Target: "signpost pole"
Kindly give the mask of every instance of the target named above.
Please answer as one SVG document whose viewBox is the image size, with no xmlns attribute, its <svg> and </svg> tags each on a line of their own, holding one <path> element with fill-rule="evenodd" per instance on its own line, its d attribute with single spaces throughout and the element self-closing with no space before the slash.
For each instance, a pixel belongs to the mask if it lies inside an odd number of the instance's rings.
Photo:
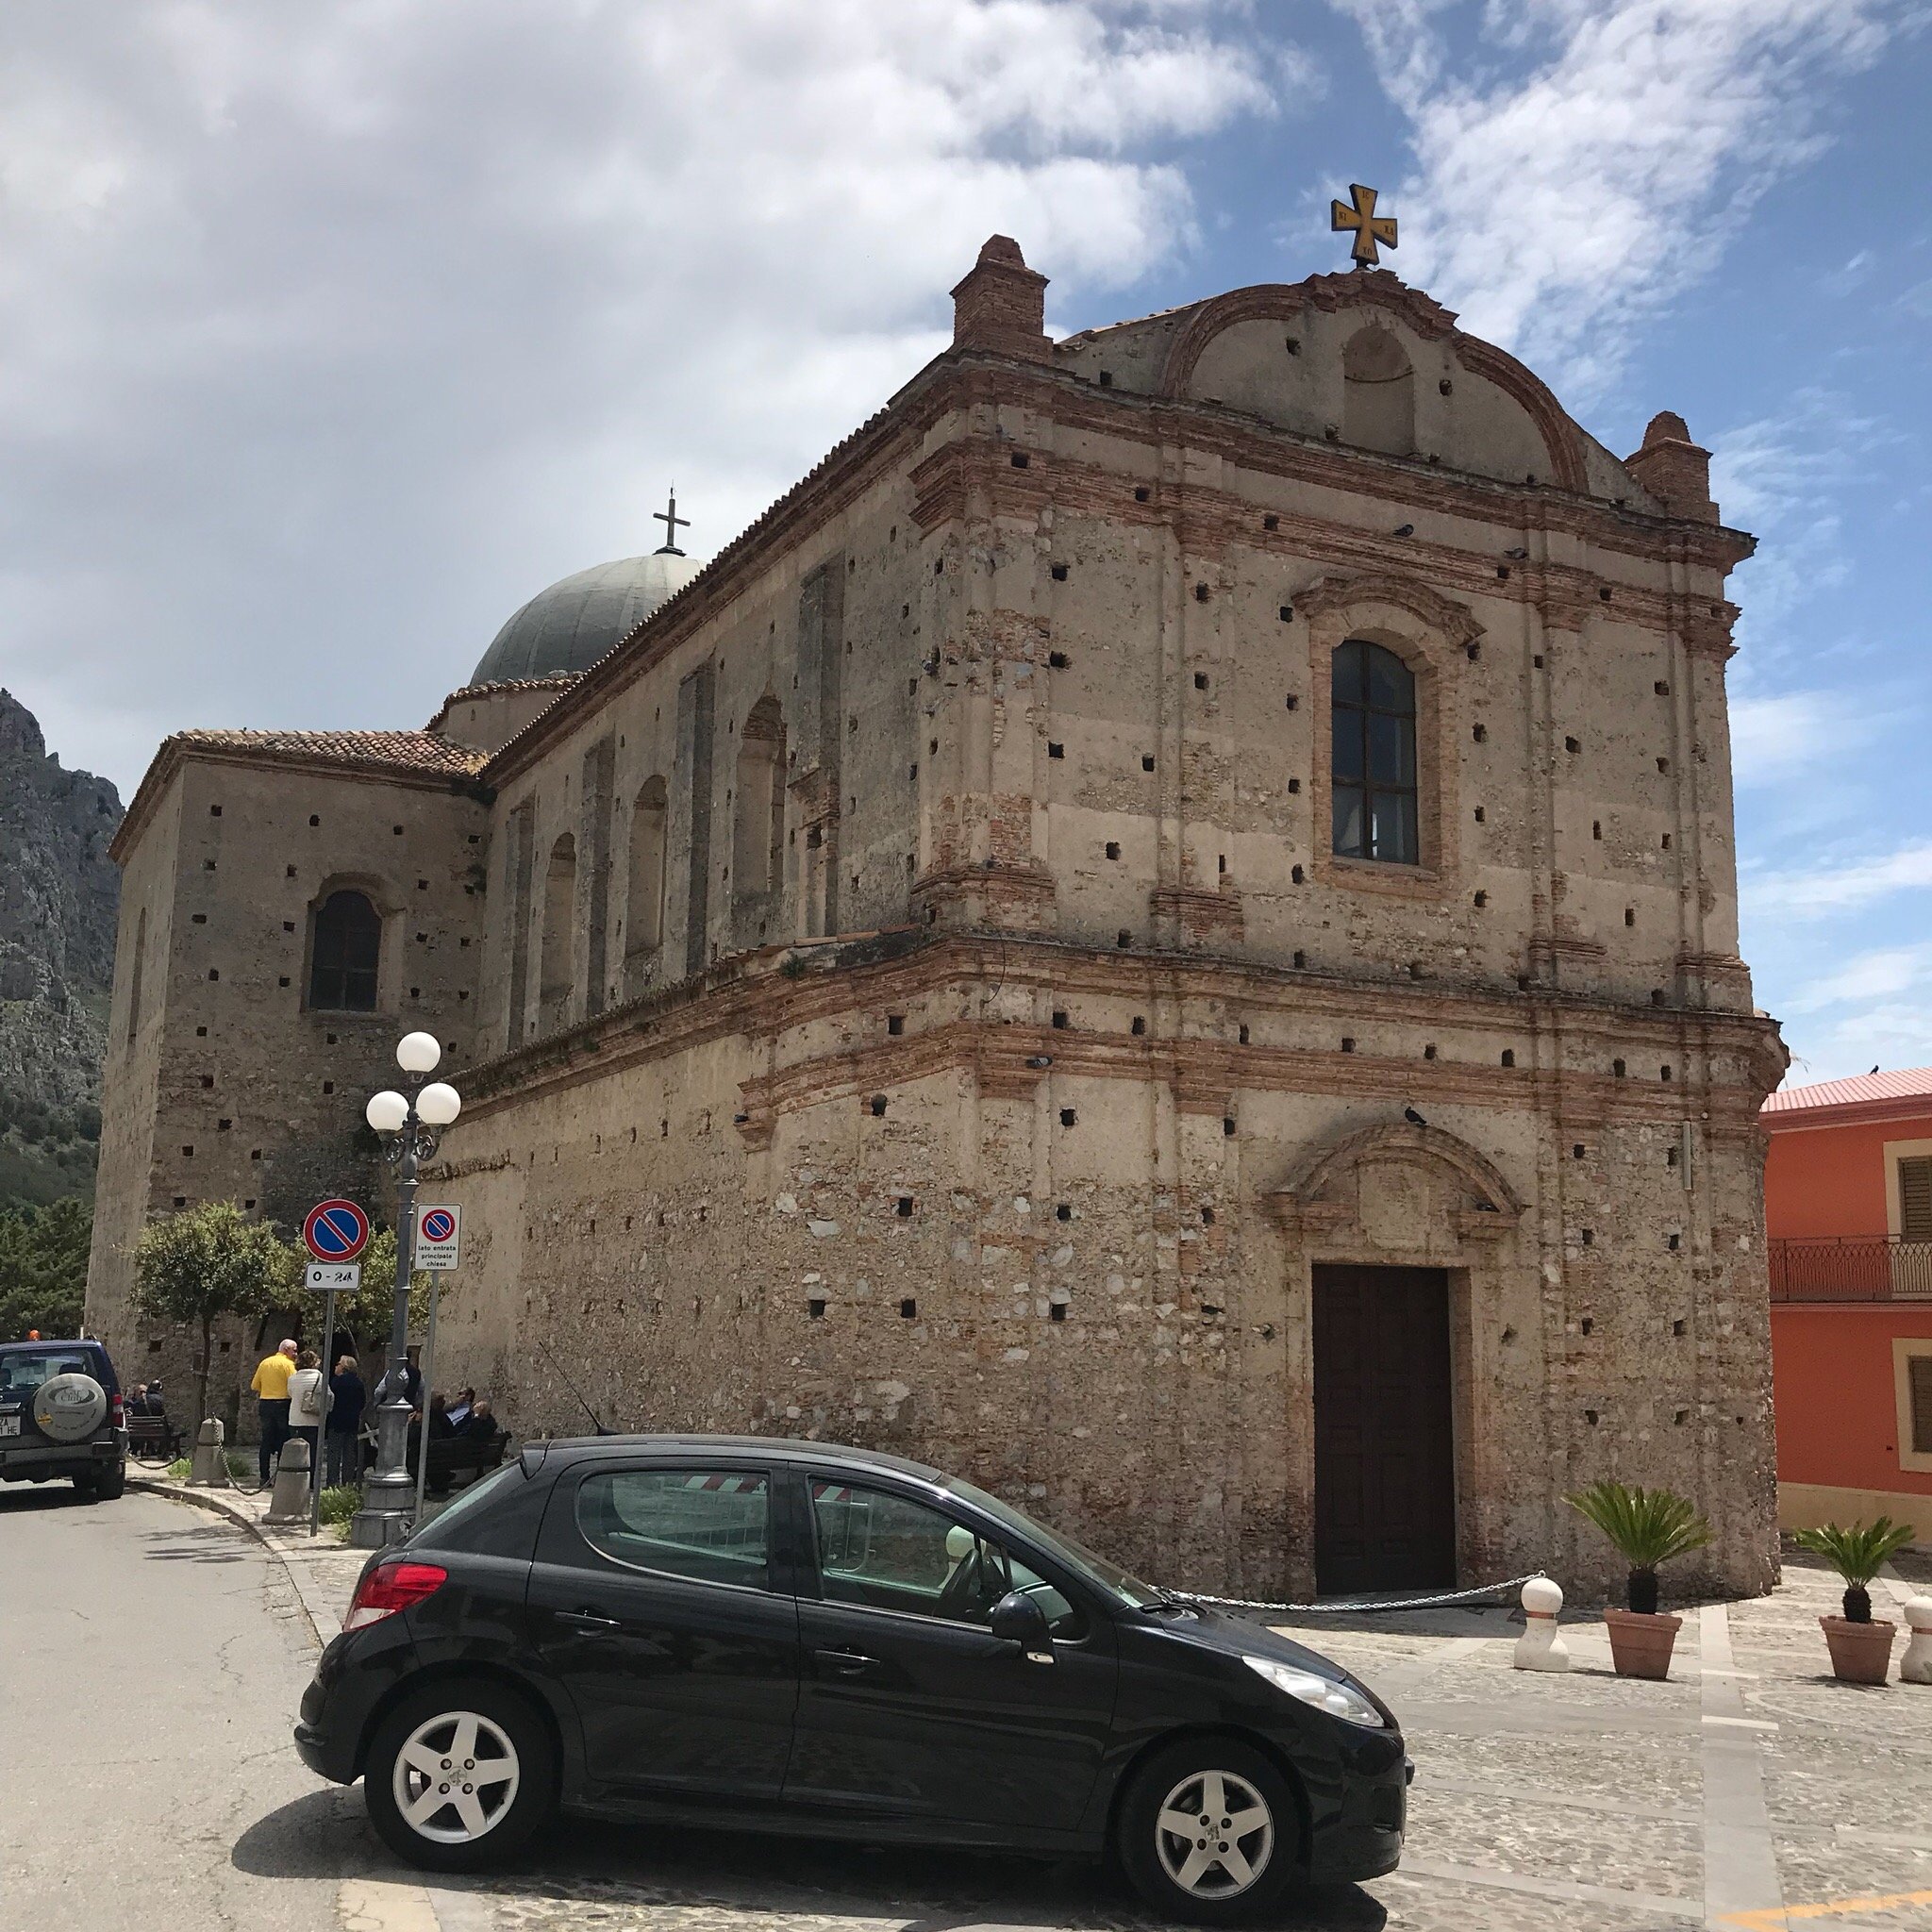
<svg viewBox="0 0 1932 1932">
<path fill-rule="evenodd" d="M 323 1424 L 318 1434 L 317 1451 L 311 1475 L 311 1503 L 309 1533 L 312 1538 L 319 1534 L 320 1499 L 323 1484 L 324 1455 L 328 1432 L 330 1403 L 329 1388 L 332 1375 L 332 1355 L 337 1291 L 331 1287 L 325 1292 L 325 1307 L 322 1367 L 323 1374 L 322 1395 Z"/>
<path fill-rule="evenodd" d="M 419 1425 L 419 1451 L 416 1476 L 414 1523 L 418 1527 L 422 1524 L 427 1457 L 430 1440 L 429 1422 L 435 1358 L 437 1314 L 440 1298 L 440 1281 L 432 1274 L 430 1286 L 430 1299 L 424 1356 L 422 1417 Z"/>
</svg>

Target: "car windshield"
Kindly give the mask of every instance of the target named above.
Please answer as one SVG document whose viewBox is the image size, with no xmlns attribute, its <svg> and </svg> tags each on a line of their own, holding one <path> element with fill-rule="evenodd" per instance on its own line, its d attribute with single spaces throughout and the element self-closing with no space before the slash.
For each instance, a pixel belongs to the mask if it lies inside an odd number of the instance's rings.
<svg viewBox="0 0 1932 1932">
<path fill-rule="evenodd" d="M 69 1352 L 35 1350 L 30 1352 L 9 1353 L 0 1352 L 0 1397 L 23 1395 L 39 1390 L 46 1381 L 58 1374 L 77 1373 L 92 1374 L 94 1365 L 86 1350 Z"/>
<path fill-rule="evenodd" d="M 944 1486 L 952 1492 L 978 1506 L 1004 1524 L 1029 1536 L 1082 1577 L 1132 1607 L 1141 1608 L 1163 1601 L 1167 1593 L 1147 1584 L 1063 1534 L 1048 1528 L 989 1493 L 963 1480 L 948 1477 Z"/>
</svg>

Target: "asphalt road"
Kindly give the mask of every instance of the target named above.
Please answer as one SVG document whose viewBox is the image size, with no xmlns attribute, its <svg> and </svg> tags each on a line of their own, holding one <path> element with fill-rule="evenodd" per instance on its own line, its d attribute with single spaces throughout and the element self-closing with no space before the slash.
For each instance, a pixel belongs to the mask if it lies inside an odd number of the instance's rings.
<svg viewBox="0 0 1932 1932">
<path fill-rule="evenodd" d="M 0 1894 L 9 1926 L 87 1926 L 90 1932 L 155 1927 L 336 1932 L 341 1879 L 368 1868 L 374 1854 L 358 1794 L 323 1785 L 293 1756 L 289 1727 L 316 1653 L 287 1575 L 248 1535 L 192 1507 L 131 1492 L 114 1503 L 80 1505 L 66 1483 L 0 1490 Z"/>
</svg>

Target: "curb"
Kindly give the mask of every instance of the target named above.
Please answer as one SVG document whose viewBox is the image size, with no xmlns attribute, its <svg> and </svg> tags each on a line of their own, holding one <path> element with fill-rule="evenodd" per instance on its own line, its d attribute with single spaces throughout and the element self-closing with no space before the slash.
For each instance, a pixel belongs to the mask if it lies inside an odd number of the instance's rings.
<svg viewBox="0 0 1932 1932">
<path fill-rule="evenodd" d="M 291 1559 L 304 1553 L 291 1552 L 269 1536 L 261 1521 L 214 1489 L 190 1487 L 135 1474 L 130 1471 L 125 1481 L 127 1489 L 181 1502 L 215 1514 L 247 1532 L 278 1563 L 294 1591 L 298 1604 L 318 1649 L 327 1644 L 340 1613 L 327 1603 L 320 1604 L 311 1598 L 315 1579 L 304 1574 L 308 1567 Z M 335 1555 L 333 1546 L 317 1554 Z"/>
</svg>

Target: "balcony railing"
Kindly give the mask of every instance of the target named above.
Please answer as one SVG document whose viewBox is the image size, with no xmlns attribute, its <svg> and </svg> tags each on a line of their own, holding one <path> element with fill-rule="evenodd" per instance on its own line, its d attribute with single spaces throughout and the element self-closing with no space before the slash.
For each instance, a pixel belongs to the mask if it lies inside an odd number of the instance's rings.
<svg viewBox="0 0 1932 1932">
<path fill-rule="evenodd" d="M 1932 1299 L 1932 1242 L 1882 1238 L 1774 1239 L 1769 1242 L 1770 1300 L 1774 1303 L 1863 1303 Z"/>
</svg>

